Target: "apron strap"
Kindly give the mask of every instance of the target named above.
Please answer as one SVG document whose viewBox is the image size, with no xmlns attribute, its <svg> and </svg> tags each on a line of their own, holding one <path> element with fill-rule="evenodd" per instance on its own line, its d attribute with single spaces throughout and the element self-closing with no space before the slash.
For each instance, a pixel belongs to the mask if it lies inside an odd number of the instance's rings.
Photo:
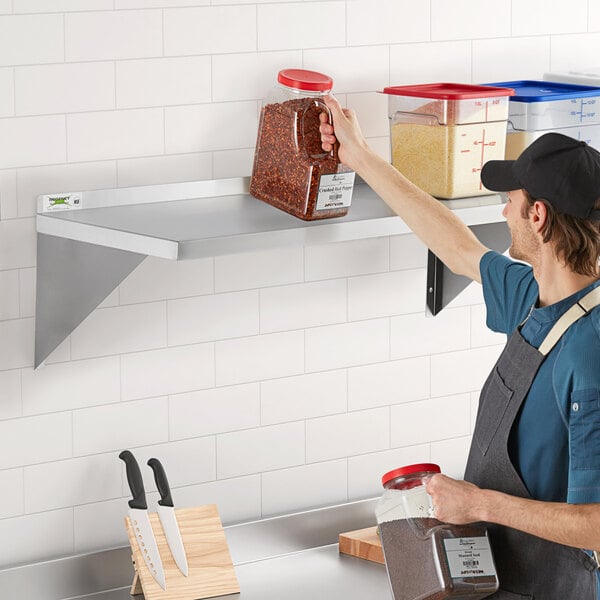
<svg viewBox="0 0 600 600">
<path fill-rule="evenodd" d="M 549 353 L 569 327 L 579 319 L 590 312 L 594 308 L 600 304 L 600 286 L 594 289 L 583 297 L 564 313 L 560 319 L 554 325 L 538 349 L 541 354 L 545 356 Z"/>
</svg>

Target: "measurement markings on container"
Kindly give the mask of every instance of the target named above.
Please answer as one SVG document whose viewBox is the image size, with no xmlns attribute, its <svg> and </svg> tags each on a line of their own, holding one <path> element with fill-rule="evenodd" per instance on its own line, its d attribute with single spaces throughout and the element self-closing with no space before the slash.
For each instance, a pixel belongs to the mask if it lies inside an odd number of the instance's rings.
<svg viewBox="0 0 600 600">
<path fill-rule="evenodd" d="M 488 147 L 492 147 L 496 146 L 496 141 L 494 140 L 486 142 L 486 130 L 484 127 L 481 132 L 480 138 L 473 141 L 473 146 L 481 146 L 481 154 L 480 161 L 479 165 L 472 168 L 472 172 L 476 173 L 481 171 L 485 162 L 485 154 Z M 483 189 L 483 185 L 480 181 L 479 186 L 479 190 Z"/>
<path fill-rule="evenodd" d="M 570 102 L 573 104 L 577 104 L 579 109 L 580 110 L 574 110 L 570 112 L 570 115 L 574 117 L 579 117 L 579 122 L 582 122 L 587 119 L 594 119 L 596 115 L 595 110 L 584 109 L 585 106 L 595 106 L 596 102 L 596 99 L 589 99 L 587 100 L 582 98 L 578 100 L 574 99 Z"/>
</svg>

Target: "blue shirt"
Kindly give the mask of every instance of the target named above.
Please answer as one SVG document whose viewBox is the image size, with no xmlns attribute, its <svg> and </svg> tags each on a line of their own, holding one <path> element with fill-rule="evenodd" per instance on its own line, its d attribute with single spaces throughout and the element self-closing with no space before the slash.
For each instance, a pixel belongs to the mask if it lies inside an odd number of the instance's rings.
<svg viewBox="0 0 600 600">
<path fill-rule="evenodd" d="M 532 497 L 537 500 L 576 503 L 600 502 L 600 307 L 571 326 L 543 362 L 524 401 L 509 440 L 509 452 L 513 463 Z M 491 251 L 483 256 L 480 265 L 487 316 L 487 324 L 492 330 L 510 335 L 526 317 L 521 333 L 527 342 L 537 348 L 557 320 L 580 298 L 599 285 L 600 281 L 555 304 L 532 309 L 538 298 L 538 287 L 531 267 Z"/>
<path fill-rule="evenodd" d="M 514 466 L 521 477 L 532 498 L 544 501 L 579 503 L 600 503 L 600 306 L 589 315 L 580 319 L 569 328 L 543 362 L 524 401 L 509 438 L 509 453 Z M 480 265 L 484 297 L 487 310 L 487 325 L 494 331 L 510 335 L 527 318 L 520 332 L 526 341 L 537 349 L 553 325 L 577 300 L 599 285 L 598 281 L 564 300 L 545 307 L 535 308 L 538 298 L 538 286 L 530 266 L 516 262 L 491 250 L 482 257 Z M 600 599 L 600 569 L 597 573 L 598 595 Z"/>
</svg>

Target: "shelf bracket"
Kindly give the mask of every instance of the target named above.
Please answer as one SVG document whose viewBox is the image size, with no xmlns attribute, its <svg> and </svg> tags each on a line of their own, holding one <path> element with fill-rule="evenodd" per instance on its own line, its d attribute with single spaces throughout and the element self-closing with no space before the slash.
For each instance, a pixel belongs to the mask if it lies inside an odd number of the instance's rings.
<svg viewBox="0 0 600 600">
<path fill-rule="evenodd" d="M 436 255 L 429 250 L 427 265 L 427 307 L 432 315 L 436 315 L 472 282 L 470 278 L 452 273 Z M 489 248 L 501 253 L 505 252 L 510 247 L 511 237 L 506 222 L 497 222 L 470 226 L 469 227 L 480 241 Z"/>
<path fill-rule="evenodd" d="M 37 233 L 36 311 L 35 332 L 35 355 L 34 368 L 38 367 L 105 298 L 140 264 L 146 255 L 45 234 Z"/>
</svg>

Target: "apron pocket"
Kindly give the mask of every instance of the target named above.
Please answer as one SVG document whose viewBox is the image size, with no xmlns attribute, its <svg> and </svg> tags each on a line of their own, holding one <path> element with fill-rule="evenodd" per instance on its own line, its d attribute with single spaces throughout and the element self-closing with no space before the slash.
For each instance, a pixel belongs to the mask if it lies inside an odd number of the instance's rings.
<svg viewBox="0 0 600 600">
<path fill-rule="evenodd" d="M 499 373 L 496 366 L 490 376 L 489 385 L 486 390 L 479 407 L 474 434 L 474 438 L 479 448 L 485 456 L 495 435 L 499 428 L 510 401 L 513 395 L 513 391 L 507 387 Z"/>
<path fill-rule="evenodd" d="M 600 469 L 600 392 L 595 389 L 574 391 L 571 396 L 569 427 L 569 439 L 571 464 L 574 469 Z"/>
</svg>

